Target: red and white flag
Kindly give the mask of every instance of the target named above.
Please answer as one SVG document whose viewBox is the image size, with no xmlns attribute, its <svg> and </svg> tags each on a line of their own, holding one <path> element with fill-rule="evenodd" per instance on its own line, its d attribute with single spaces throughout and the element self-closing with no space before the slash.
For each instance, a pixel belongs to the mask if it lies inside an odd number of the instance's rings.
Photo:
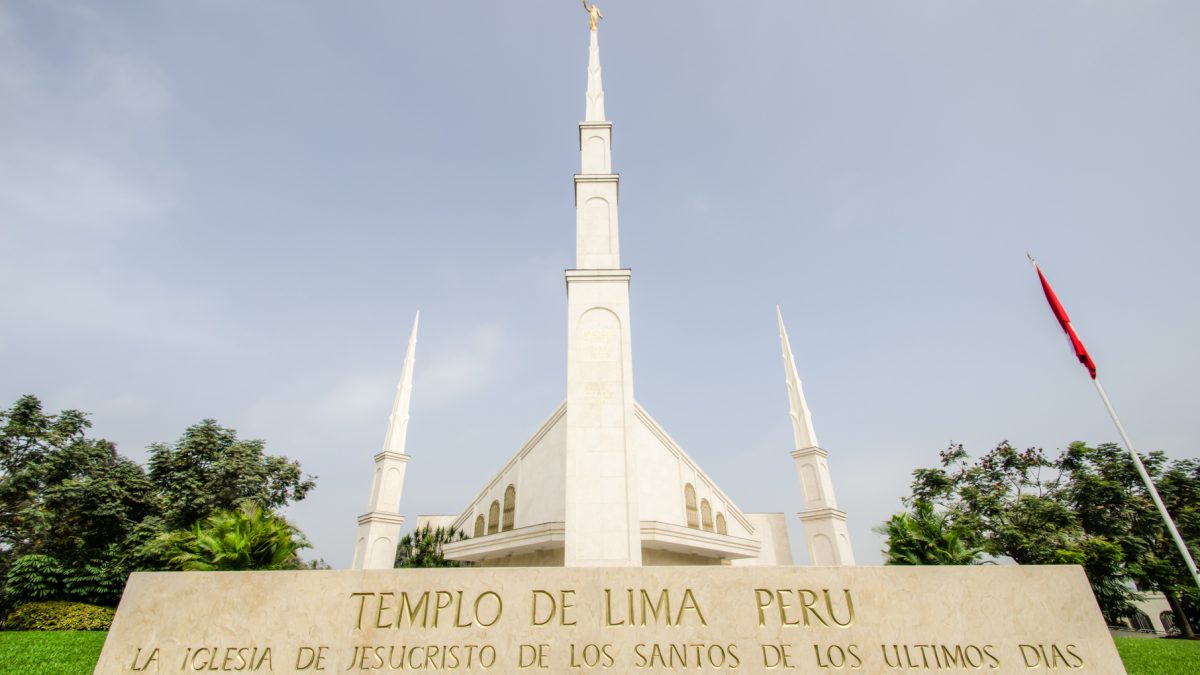
<svg viewBox="0 0 1200 675">
<path fill-rule="evenodd" d="M 1044 292 L 1046 298 L 1055 316 L 1065 332 L 1078 359 L 1088 370 L 1092 379 L 1096 379 L 1097 369 L 1092 359 L 1070 323 L 1070 319 L 1065 309 L 1035 261 L 1031 258 Z"/>
</svg>

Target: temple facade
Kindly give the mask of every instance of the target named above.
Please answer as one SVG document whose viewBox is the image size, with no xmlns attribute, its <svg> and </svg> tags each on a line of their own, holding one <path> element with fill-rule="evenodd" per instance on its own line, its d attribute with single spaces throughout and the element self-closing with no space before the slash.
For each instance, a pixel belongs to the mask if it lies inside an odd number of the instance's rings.
<svg viewBox="0 0 1200 675">
<path fill-rule="evenodd" d="M 565 398 L 457 515 L 419 517 L 417 525 L 454 526 L 470 538 L 443 546 L 446 558 L 488 566 L 791 565 L 793 556 L 783 513 L 745 513 L 637 401 L 634 394 L 629 298 L 632 271 L 620 265 L 618 205 L 620 176 L 613 172 L 613 123 L 606 118 L 598 36 L 593 15 L 590 30 L 585 117 L 579 124 L 580 169 L 574 180 L 576 215 L 576 267 L 565 272 L 567 295 L 567 378 Z M 854 559 L 844 513 L 838 509 L 825 451 L 819 447 L 781 314 L 777 312 L 794 440 L 791 454 L 798 475 L 803 507 L 800 513 L 809 559 L 816 565 L 853 565 Z M 367 512 L 360 517 L 353 567 L 371 569 L 392 567 L 403 519 L 398 510 L 408 458 L 405 443 L 412 390 L 417 326 L 415 322 L 383 449 L 377 456 Z"/>
</svg>

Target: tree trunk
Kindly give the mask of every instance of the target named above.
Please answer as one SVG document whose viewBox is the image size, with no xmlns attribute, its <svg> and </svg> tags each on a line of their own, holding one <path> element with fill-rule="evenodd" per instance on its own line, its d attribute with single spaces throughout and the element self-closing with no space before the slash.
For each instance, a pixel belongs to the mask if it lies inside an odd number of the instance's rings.
<svg viewBox="0 0 1200 675">
<path fill-rule="evenodd" d="M 1181 637 L 1188 639 L 1194 639 L 1195 635 L 1179 601 L 1175 593 L 1169 590 L 1164 590 L 1163 593 L 1175 617 L 1176 624 L 1181 633 Z"/>
</svg>

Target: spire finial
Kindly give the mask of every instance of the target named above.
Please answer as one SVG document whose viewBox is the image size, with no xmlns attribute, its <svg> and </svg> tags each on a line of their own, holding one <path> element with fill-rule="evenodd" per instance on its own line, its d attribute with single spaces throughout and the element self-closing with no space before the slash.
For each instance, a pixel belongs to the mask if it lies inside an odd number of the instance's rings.
<svg viewBox="0 0 1200 675">
<path fill-rule="evenodd" d="M 599 21 L 604 18 L 599 9 L 593 1 L 589 6 L 588 0 L 583 0 L 583 8 L 588 12 L 589 16 L 590 31 L 594 32 L 597 31 Z"/>
<path fill-rule="evenodd" d="M 401 379 L 397 387 L 397 392 L 392 411 L 389 417 L 389 424 L 384 444 L 384 451 L 405 454 L 406 444 L 407 428 L 410 417 L 409 411 L 410 407 L 419 317 L 419 310 L 415 316 L 404 361 Z"/>
<path fill-rule="evenodd" d="M 792 351 L 780 309 L 778 305 L 776 307 L 789 400 L 789 413 L 793 427 L 796 450 L 812 447 L 819 447 L 815 431 L 802 389 L 801 381 L 798 376 Z"/>
<path fill-rule="evenodd" d="M 596 27 L 597 17 L 602 18 L 594 3 L 589 8 L 586 0 L 584 0 L 584 6 L 588 9 L 591 23 L 588 69 L 588 81 L 586 97 L 586 107 L 585 122 L 605 121 L 604 95 L 598 41 Z"/>
</svg>

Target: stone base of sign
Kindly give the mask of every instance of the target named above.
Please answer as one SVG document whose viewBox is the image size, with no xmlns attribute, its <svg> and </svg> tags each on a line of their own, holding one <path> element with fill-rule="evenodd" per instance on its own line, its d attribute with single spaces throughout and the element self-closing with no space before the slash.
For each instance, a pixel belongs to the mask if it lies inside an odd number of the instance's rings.
<svg viewBox="0 0 1200 675">
<path fill-rule="evenodd" d="M 1080 567 L 722 567 L 531 568 L 195 573 L 137 573 L 131 577 L 96 669 L 96 673 L 263 672 L 374 672 L 447 671 L 466 673 L 537 671 L 549 673 L 729 672 L 880 673 L 911 671 L 1052 672 L 1121 673 L 1125 672 Z"/>
</svg>

